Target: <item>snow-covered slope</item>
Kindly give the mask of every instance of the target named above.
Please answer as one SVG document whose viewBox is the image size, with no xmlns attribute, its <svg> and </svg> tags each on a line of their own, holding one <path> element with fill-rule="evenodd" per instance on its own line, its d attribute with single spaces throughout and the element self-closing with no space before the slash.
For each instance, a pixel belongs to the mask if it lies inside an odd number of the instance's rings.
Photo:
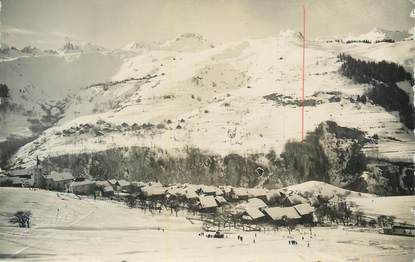
<svg viewBox="0 0 415 262">
<path fill-rule="evenodd" d="M 328 199 L 334 198 L 335 197 L 348 198 L 352 197 L 359 198 L 375 197 L 374 195 L 370 194 L 357 192 L 337 187 L 324 182 L 316 181 L 308 181 L 303 183 L 290 186 L 280 189 L 280 191 L 287 193 L 292 193 L 310 197 L 311 198 L 315 198 L 318 196 Z"/>
<path fill-rule="evenodd" d="M 127 51 L 67 55 L 56 58 L 62 64 L 75 66 L 63 71 L 71 74 L 63 75 L 55 74 L 55 66 L 30 68 L 19 77 L 19 63 L 33 61 L 20 60 L 1 64 L 10 74 L 3 73 L 12 85 L 20 88 L 34 82 L 38 86 L 47 86 L 52 94 L 71 87 L 79 91 L 70 102 L 57 126 L 49 129 L 35 141 L 21 148 L 14 159 L 14 163 L 26 163 L 34 160 L 36 155 L 42 158 L 53 155 L 101 150 L 116 147 L 137 145 L 175 149 L 189 145 L 221 154 L 233 152 L 267 152 L 272 148 L 279 154 L 288 140 L 298 140 L 301 136 L 301 117 L 299 104 L 301 81 L 301 36 L 292 32 L 273 38 L 240 41 L 212 47 L 204 39 L 194 35 L 186 35 L 164 44 L 163 48 L 136 53 Z M 343 126 L 358 128 L 372 135 L 376 134 L 380 137 L 378 146 L 373 150 L 377 155 L 408 161 L 415 148 L 414 138 L 405 132 L 396 114 L 386 112 L 382 107 L 367 103 L 351 102 L 351 98 L 363 94 L 367 86 L 354 84 L 337 72 L 340 65 L 336 56 L 341 52 L 352 52 L 364 55 L 374 49 L 367 49 L 367 44 L 346 45 L 312 41 L 307 43 L 305 71 L 305 95 L 311 106 L 305 106 L 305 130 L 310 131 L 323 121 L 332 120 Z M 387 59 L 388 50 L 399 53 L 408 48 L 407 40 L 399 43 L 378 45 L 386 51 L 376 53 L 376 59 Z M 391 140 L 392 136 L 400 141 Z"/>
<path fill-rule="evenodd" d="M 355 205 L 355 209 L 361 211 L 366 215 L 372 217 L 376 219 L 379 215 L 393 216 L 397 219 L 394 221 L 407 224 L 413 224 L 414 214 L 413 215 L 414 210 L 415 196 L 391 196 L 389 197 L 368 197 L 364 198 L 360 197 L 351 197 L 346 200 L 351 202 Z"/>
</svg>

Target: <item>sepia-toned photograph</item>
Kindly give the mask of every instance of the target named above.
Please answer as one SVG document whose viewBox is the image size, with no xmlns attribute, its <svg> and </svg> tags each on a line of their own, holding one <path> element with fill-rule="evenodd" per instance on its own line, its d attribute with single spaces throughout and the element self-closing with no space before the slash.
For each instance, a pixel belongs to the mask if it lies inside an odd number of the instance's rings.
<svg viewBox="0 0 415 262">
<path fill-rule="evenodd" d="M 0 0 L 0 261 L 12 261 L 225 262 L 412 262 L 415 258 L 415 197 L 414 193 L 415 145 L 414 71 L 415 49 L 415 0 Z"/>
</svg>

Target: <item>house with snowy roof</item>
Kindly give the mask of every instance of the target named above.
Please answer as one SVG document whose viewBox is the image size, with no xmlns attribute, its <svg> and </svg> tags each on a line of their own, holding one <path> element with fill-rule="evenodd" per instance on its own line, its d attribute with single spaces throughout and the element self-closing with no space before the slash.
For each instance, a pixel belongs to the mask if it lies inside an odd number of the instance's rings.
<svg viewBox="0 0 415 262">
<path fill-rule="evenodd" d="M 166 193 L 166 188 L 163 187 L 157 184 L 155 185 L 148 185 L 144 187 L 140 188 L 141 194 L 147 198 L 156 199 L 160 199 L 165 197 Z"/>
<path fill-rule="evenodd" d="M 247 189 L 248 193 L 248 197 L 251 198 L 258 198 L 264 200 L 262 201 L 267 201 L 267 190 L 263 188 L 249 188 Z"/>
<path fill-rule="evenodd" d="M 54 171 L 52 171 L 49 175 L 45 176 L 45 184 L 47 189 L 59 191 L 68 191 L 70 184 L 74 179 L 74 178 L 71 172 L 67 171 L 60 172 Z"/>
<path fill-rule="evenodd" d="M 209 195 L 214 196 L 219 196 L 223 195 L 223 191 L 220 188 L 213 186 L 200 185 L 196 192 L 200 195 L 209 196 Z"/>
<path fill-rule="evenodd" d="M 71 192 L 75 194 L 85 195 L 92 194 L 96 189 L 96 182 L 94 181 L 88 180 L 84 180 L 82 181 L 75 181 L 70 184 L 69 188 L 69 192 Z"/>
<path fill-rule="evenodd" d="M 249 222 L 257 222 L 264 221 L 266 217 L 264 213 L 260 210 L 257 208 L 247 208 L 242 214 L 242 219 Z"/>
<path fill-rule="evenodd" d="M 199 210 L 203 212 L 215 212 L 218 206 L 214 196 L 199 196 Z"/>
<path fill-rule="evenodd" d="M 235 201 L 246 200 L 249 198 L 248 190 L 245 188 L 232 188 L 231 191 L 230 195 L 230 199 Z"/>
<path fill-rule="evenodd" d="M 264 209 L 264 213 L 275 223 L 279 225 L 283 225 L 285 223 L 289 221 L 295 223 L 300 223 L 301 219 L 301 217 L 295 209 L 294 207 L 269 207 L 271 208 L 266 208 Z"/>
<path fill-rule="evenodd" d="M 303 224 L 312 223 L 313 221 L 314 208 L 308 204 L 299 204 L 294 206 L 288 207 L 272 207 L 263 209 L 263 212 L 274 222 L 278 224 L 282 224 L 288 221 L 295 223 L 299 223 Z"/>
<path fill-rule="evenodd" d="M 307 224 L 313 223 L 314 219 L 314 214 L 315 208 L 311 206 L 311 205 L 307 203 L 302 203 L 304 204 L 300 204 L 293 206 L 294 208 L 298 213 L 301 217 L 302 223 Z"/>
</svg>

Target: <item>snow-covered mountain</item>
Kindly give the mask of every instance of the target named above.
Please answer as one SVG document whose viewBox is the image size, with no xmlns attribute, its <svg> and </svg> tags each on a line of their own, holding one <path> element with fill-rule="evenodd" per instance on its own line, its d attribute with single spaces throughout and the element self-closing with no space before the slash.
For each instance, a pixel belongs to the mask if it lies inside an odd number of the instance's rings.
<svg viewBox="0 0 415 262">
<path fill-rule="evenodd" d="M 286 32 L 277 37 L 240 41 L 213 46 L 204 38 L 191 34 L 183 35 L 154 49 L 145 49 L 145 45 L 133 44 L 122 50 L 66 53 L 50 56 L 25 57 L 0 63 L 0 79 L 11 88 L 10 100 L 22 108 L 2 117 L 1 135 L 5 137 L 13 133 L 30 134 L 26 120 L 43 118 L 52 112 L 56 112 L 56 124 L 46 130 L 34 141 L 20 148 L 12 161 L 15 166 L 29 165 L 38 157 L 44 159 L 53 156 L 101 151 L 121 147 L 141 146 L 177 152 L 189 146 L 224 156 L 233 152 L 240 154 L 275 151 L 277 155 L 282 152 L 287 141 L 299 140 L 301 136 L 300 100 L 301 74 L 301 35 L 295 32 Z M 374 155 L 401 161 L 410 161 L 415 149 L 415 138 L 406 131 L 398 116 L 375 104 L 357 102 L 356 97 L 362 95 L 369 86 L 354 83 L 337 72 L 340 66 L 337 56 L 342 51 L 364 59 L 395 61 L 404 65 L 413 65 L 413 55 L 401 51 L 410 48 L 410 41 L 373 45 L 369 48 L 363 43 L 351 46 L 340 43 L 327 43 L 323 41 L 308 41 L 306 50 L 305 79 L 305 129 L 308 133 L 321 123 L 328 120 L 335 121 L 341 126 L 356 128 L 365 132 L 370 136 L 379 136 L 378 144 L 365 149 L 368 155 Z M 132 49 L 143 49 L 139 52 L 131 52 Z"/>
<path fill-rule="evenodd" d="M 185 52 L 196 52 L 210 48 L 215 46 L 207 40 L 203 36 L 191 33 L 185 33 L 173 39 L 163 42 L 145 42 L 139 41 L 141 42 L 134 41 L 129 43 L 121 49 L 123 50 L 130 51 L 136 51 L 134 52 L 140 51 L 157 50 Z"/>
<path fill-rule="evenodd" d="M 44 54 L 44 51 L 41 50 L 35 47 L 27 46 L 23 48 L 20 50 L 12 46 L 13 47 L 8 46 L 7 44 L 1 43 L 0 50 L 0 60 L 12 59 L 14 58 L 26 56 L 35 56 Z"/>
<path fill-rule="evenodd" d="M 32 124 L 29 124 L 28 120 L 42 120 L 44 125 L 48 125 L 50 121 L 57 119 L 49 119 L 51 112 L 56 112 L 62 110 L 70 103 L 76 100 L 75 96 L 79 93 L 79 88 L 99 82 L 109 81 L 124 61 L 123 59 L 129 55 L 124 52 L 77 52 L 66 54 L 47 54 L 36 56 L 20 56 L 13 59 L 0 62 L 0 76 L 1 82 L 7 85 L 10 90 L 10 96 L 7 98 L 9 106 L 6 113 L 0 115 L 1 126 L 0 131 L 1 140 L 12 134 L 30 136 Z"/>
<path fill-rule="evenodd" d="M 179 51 L 190 52 L 195 52 L 203 50 L 210 48 L 215 48 L 213 47 L 215 46 L 202 36 L 197 34 L 190 33 L 186 33 L 179 36 L 175 39 L 168 41 L 162 44 L 160 47 L 163 50 Z"/>
</svg>

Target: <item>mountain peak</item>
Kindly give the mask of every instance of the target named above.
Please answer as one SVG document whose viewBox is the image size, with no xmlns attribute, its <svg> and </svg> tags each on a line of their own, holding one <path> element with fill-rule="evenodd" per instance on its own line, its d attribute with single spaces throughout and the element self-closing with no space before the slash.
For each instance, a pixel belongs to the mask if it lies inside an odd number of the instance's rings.
<svg viewBox="0 0 415 262">
<path fill-rule="evenodd" d="M 181 52 L 181 51 L 190 52 L 200 51 L 205 49 L 214 48 L 214 47 L 215 46 L 202 36 L 198 34 L 192 33 L 183 33 L 174 39 L 168 41 L 161 45 L 161 49 L 168 50 L 173 50 Z"/>
</svg>

